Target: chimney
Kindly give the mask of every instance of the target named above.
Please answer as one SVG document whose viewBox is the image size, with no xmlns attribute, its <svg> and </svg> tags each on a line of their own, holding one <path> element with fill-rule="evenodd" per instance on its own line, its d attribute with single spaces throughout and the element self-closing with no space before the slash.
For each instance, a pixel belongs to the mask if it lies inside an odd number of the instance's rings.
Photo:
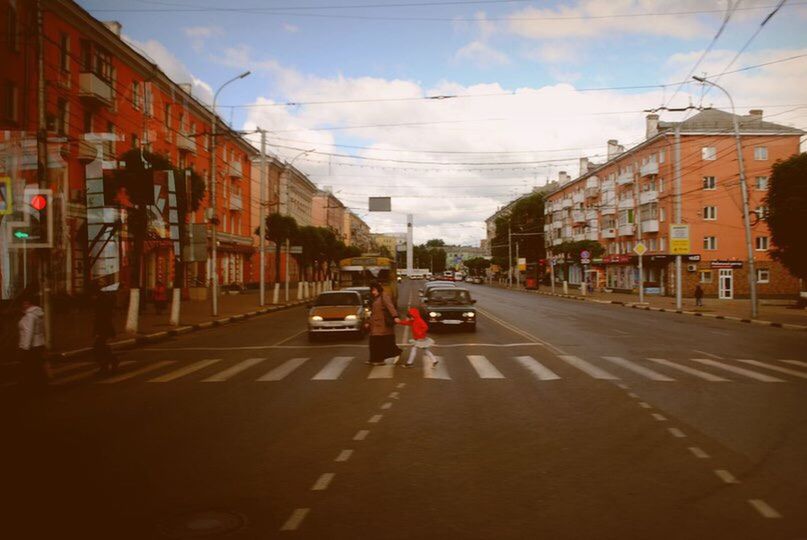
<svg viewBox="0 0 807 540">
<path fill-rule="evenodd" d="M 646 117 L 646 139 L 650 139 L 658 133 L 659 114 L 648 114 Z"/>
<path fill-rule="evenodd" d="M 579 176 L 582 176 L 588 172 L 589 168 L 589 162 L 587 157 L 581 157 L 579 160 Z"/>
<path fill-rule="evenodd" d="M 613 140 L 608 140 L 607 145 L 607 160 L 610 161 L 624 151 L 624 147 L 620 146 L 617 140 L 611 139 Z"/>
<path fill-rule="evenodd" d="M 559 171 L 558 176 L 559 184 L 562 185 L 566 183 L 571 180 L 570 174 L 569 176 L 566 171 Z"/>
<path fill-rule="evenodd" d="M 752 120 L 758 121 L 762 121 L 763 117 L 763 110 L 761 109 L 753 109 L 749 111 L 749 116 L 750 116 Z"/>
<path fill-rule="evenodd" d="M 122 28 L 122 24 L 117 21 L 104 21 L 103 24 L 118 37 L 121 38 Z"/>
<path fill-rule="evenodd" d="M 192 96 L 192 83 L 179 83 L 179 87 L 186 93 L 190 96 L 191 94 Z"/>
</svg>

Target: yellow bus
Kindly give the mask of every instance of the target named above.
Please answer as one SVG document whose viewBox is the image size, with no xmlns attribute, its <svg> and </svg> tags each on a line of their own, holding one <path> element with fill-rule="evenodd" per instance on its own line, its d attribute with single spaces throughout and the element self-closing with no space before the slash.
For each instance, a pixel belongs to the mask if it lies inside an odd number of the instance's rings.
<svg viewBox="0 0 807 540">
<path fill-rule="evenodd" d="M 378 281 L 393 300 L 397 304 L 397 271 L 395 261 L 388 258 L 376 256 L 362 256 L 342 259 L 339 265 L 339 281 L 340 289 L 351 287 L 369 287 L 373 281 Z"/>
</svg>

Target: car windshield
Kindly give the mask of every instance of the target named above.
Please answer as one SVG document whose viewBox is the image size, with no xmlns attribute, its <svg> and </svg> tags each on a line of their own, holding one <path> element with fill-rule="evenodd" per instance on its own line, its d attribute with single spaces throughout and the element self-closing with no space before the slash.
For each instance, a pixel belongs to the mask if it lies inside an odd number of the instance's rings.
<svg viewBox="0 0 807 540">
<path fill-rule="evenodd" d="M 468 291 L 457 289 L 438 289 L 430 292 L 428 298 L 429 302 L 448 303 L 453 303 L 462 304 L 469 303 L 470 299 Z"/>
<path fill-rule="evenodd" d="M 320 295 L 317 299 L 315 305 L 318 306 L 356 306 L 361 304 L 360 297 L 354 292 L 341 292 L 337 293 L 333 293 Z"/>
<path fill-rule="evenodd" d="M 365 288 L 363 289 L 349 289 L 352 291 L 358 292 L 361 296 L 362 300 L 365 304 L 370 302 L 371 300 L 371 293 L 369 288 Z"/>
</svg>

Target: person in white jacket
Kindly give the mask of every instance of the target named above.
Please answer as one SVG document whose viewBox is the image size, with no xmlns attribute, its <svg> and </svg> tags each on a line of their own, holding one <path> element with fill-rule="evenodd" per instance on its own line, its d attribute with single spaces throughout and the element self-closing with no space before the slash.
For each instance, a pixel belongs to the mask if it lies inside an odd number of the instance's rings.
<svg viewBox="0 0 807 540">
<path fill-rule="evenodd" d="M 44 322 L 44 311 L 36 303 L 36 296 L 29 293 L 23 296 L 22 303 L 22 316 L 18 322 L 19 336 L 18 347 L 22 364 L 22 382 L 28 387 L 44 387 L 48 381 L 47 368 L 44 355 L 45 349 Z"/>
</svg>

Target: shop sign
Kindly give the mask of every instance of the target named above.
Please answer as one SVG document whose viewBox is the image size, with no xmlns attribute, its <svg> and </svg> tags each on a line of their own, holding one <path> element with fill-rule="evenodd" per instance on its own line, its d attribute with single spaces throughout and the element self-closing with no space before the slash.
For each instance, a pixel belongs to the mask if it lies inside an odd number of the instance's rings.
<svg viewBox="0 0 807 540">
<path fill-rule="evenodd" d="M 660 255 L 649 255 L 649 262 L 661 262 L 659 263 L 673 262 L 676 256 L 667 254 Z M 701 258 L 700 254 L 690 254 L 688 255 L 681 255 L 683 262 L 699 262 Z"/>
<path fill-rule="evenodd" d="M 627 264 L 631 263 L 632 257 L 629 255 L 621 254 L 619 255 L 610 255 L 603 257 L 603 263 L 608 264 Z"/>
<path fill-rule="evenodd" d="M 735 260 L 715 260 L 710 262 L 710 268 L 717 269 L 738 269 L 743 267 L 743 262 Z"/>
</svg>

